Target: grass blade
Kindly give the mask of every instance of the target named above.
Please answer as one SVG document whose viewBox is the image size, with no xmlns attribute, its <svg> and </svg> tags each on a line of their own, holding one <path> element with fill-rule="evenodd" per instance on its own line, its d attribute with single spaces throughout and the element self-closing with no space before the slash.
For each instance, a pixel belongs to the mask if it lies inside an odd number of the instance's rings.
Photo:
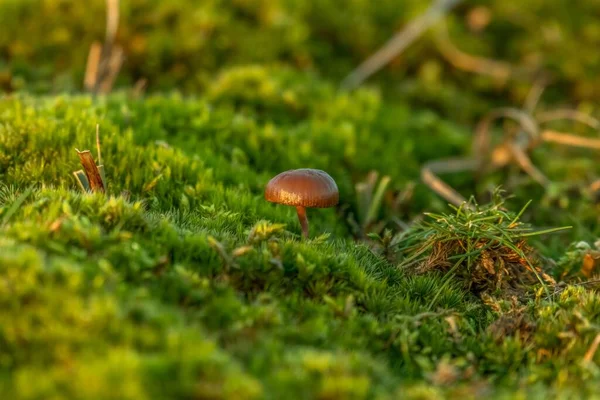
<svg viewBox="0 0 600 400">
<path fill-rule="evenodd" d="M 19 208 L 31 194 L 33 191 L 34 185 L 31 185 L 20 195 L 8 210 L 2 219 L 2 222 L 0 226 L 4 227 Z"/>
</svg>

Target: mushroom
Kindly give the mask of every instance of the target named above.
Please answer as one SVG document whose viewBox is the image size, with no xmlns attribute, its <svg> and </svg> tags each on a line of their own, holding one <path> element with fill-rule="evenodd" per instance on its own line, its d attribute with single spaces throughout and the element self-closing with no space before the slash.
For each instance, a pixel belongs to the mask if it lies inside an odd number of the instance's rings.
<svg viewBox="0 0 600 400">
<path fill-rule="evenodd" d="M 270 202 L 288 205 L 296 207 L 298 217 L 304 237 L 308 239 L 309 231 L 308 220 L 306 214 L 306 207 L 317 208 L 327 208 L 337 205 L 339 200 L 339 194 L 337 186 L 332 177 L 322 170 L 312 169 L 296 169 L 283 172 L 271 179 L 268 183 L 265 190 L 265 199 Z"/>
</svg>

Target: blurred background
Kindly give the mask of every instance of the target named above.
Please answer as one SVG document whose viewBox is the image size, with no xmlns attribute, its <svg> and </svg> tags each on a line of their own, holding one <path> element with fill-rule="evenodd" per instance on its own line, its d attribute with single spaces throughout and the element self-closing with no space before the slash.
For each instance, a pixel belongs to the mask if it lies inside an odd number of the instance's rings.
<svg viewBox="0 0 600 400">
<path fill-rule="evenodd" d="M 397 31 L 424 12 L 431 3 L 419 0 L 349 0 L 342 3 L 336 0 L 171 0 L 122 0 L 115 42 L 123 48 L 124 60 L 115 87 L 131 86 L 143 79 L 149 91 L 175 89 L 188 94 L 203 92 L 220 69 L 229 66 L 253 63 L 284 64 L 339 81 Z M 369 83 L 383 82 L 387 95 L 432 108 L 457 120 L 469 122 L 494 104 L 523 103 L 534 77 L 545 74 L 553 80 L 543 99 L 548 102 L 570 103 L 590 109 L 600 95 L 600 23 L 600 6 L 596 0 L 529 0 L 501 0 L 483 1 L 461 1 L 446 17 L 447 36 L 439 24 L 419 38 Z M 72 92 L 82 90 L 88 51 L 93 42 L 105 40 L 106 0 L 1 0 L 0 5 L 0 87 L 5 93 L 23 89 L 40 93 Z M 495 76 L 470 70 L 479 66 L 469 64 L 468 55 L 494 60 L 509 68 L 509 73 L 490 71 Z"/>
</svg>

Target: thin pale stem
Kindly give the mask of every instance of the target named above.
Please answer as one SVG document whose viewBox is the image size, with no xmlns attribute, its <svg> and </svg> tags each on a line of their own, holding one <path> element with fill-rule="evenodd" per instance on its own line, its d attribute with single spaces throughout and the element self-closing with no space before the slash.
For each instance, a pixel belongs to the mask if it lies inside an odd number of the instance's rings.
<svg viewBox="0 0 600 400">
<path fill-rule="evenodd" d="M 376 72 L 397 56 L 454 7 L 463 0 L 435 0 L 425 13 L 410 22 L 404 29 L 393 36 L 378 50 L 347 76 L 342 83 L 342 87 L 348 89 L 356 88 L 370 76 Z"/>
<path fill-rule="evenodd" d="M 548 83 L 547 77 L 543 76 L 537 78 L 534 82 L 526 98 L 524 106 L 524 111 L 530 114 L 532 114 L 537 106 L 546 87 Z"/>
<path fill-rule="evenodd" d="M 450 39 L 446 23 L 442 23 L 437 33 L 437 44 L 441 54 L 455 67 L 467 71 L 490 76 L 500 80 L 505 81 L 514 74 L 514 68 L 508 63 L 501 61 L 479 57 L 463 52 L 454 45 Z"/>
<path fill-rule="evenodd" d="M 551 183 L 549 179 L 533 164 L 531 160 L 525 152 L 525 151 L 515 144 L 510 142 L 510 148 L 513 158 L 519 167 L 529 175 L 537 182 L 542 186 L 547 187 Z"/>
<path fill-rule="evenodd" d="M 591 149 L 600 150 L 600 139 L 588 138 L 550 130 L 547 130 L 542 133 L 542 138 L 544 141 L 557 143 L 573 147 L 578 147 Z"/>
<path fill-rule="evenodd" d="M 443 172 L 456 172 L 462 170 L 469 170 L 476 163 L 472 160 L 449 160 L 445 166 L 442 161 L 433 162 L 434 166 L 428 164 L 423 167 L 421 171 L 421 178 L 423 182 L 433 190 L 452 204 L 458 207 L 464 204 L 468 208 L 472 207 L 466 202 L 466 199 L 450 186 L 441 180 L 434 172 L 435 171 L 434 167 L 438 167 L 435 169 L 443 169 L 443 167 L 447 167 Z"/>
<path fill-rule="evenodd" d="M 567 109 L 560 109 L 538 113 L 536 116 L 538 123 L 543 124 L 545 123 L 563 119 L 576 121 L 586 125 L 594 129 L 600 129 L 600 121 L 593 117 L 587 114 L 577 110 Z"/>
<path fill-rule="evenodd" d="M 98 165 L 102 165 L 101 148 L 100 143 L 99 124 L 96 124 L 96 137 L 97 151 Z"/>
<path fill-rule="evenodd" d="M 306 213 L 306 208 L 302 206 L 297 206 L 296 208 L 298 216 L 299 221 L 302 228 L 303 237 L 308 239 L 309 233 L 309 225 Z"/>
</svg>

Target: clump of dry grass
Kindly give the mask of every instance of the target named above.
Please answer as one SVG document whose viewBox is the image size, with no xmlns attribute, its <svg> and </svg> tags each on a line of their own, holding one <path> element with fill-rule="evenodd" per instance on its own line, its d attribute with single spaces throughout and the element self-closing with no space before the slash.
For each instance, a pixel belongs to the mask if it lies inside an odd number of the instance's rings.
<svg viewBox="0 0 600 400">
<path fill-rule="evenodd" d="M 426 214 L 429 218 L 415 225 L 406 236 L 405 244 L 399 251 L 406 256 L 400 267 L 412 269 L 413 273 L 424 274 L 436 271 L 444 273 L 447 279 L 461 280 L 472 293 L 481 296 L 491 296 L 500 298 L 521 297 L 538 283 L 546 288 L 555 284 L 554 279 L 544 272 L 533 248 L 526 241 L 531 236 L 554 232 L 566 228 L 559 228 L 540 231 L 534 231 L 530 226 L 518 220 L 526 208 L 516 215 L 505 210 L 501 192 L 497 190 L 494 194 L 494 201 L 487 206 L 479 206 L 472 200 L 455 209 L 455 213 L 446 215 L 434 214 Z"/>
<path fill-rule="evenodd" d="M 514 247 L 492 239 L 484 238 L 479 240 L 475 240 L 469 244 L 466 240 L 456 239 L 435 243 L 427 259 L 417 267 L 417 272 L 422 273 L 438 270 L 448 273 L 453 267 L 456 257 L 462 255 L 470 247 L 476 252 L 470 261 L 467 270 L 463 269 L 464 274 L 463 278 L 470 289 L 475 293 L 500 291 L 505 293 L 518 291 L 524 284 L 530 286 L 538 282 L 538 276 L 544 275 L 540 268 L 535 266 L 535 256 L 532 248 L 523 240 L 519 240 L 514 243 Z M 544 276 L 544 280 L 550 282 L 554 281 Z"/>
</svg>

